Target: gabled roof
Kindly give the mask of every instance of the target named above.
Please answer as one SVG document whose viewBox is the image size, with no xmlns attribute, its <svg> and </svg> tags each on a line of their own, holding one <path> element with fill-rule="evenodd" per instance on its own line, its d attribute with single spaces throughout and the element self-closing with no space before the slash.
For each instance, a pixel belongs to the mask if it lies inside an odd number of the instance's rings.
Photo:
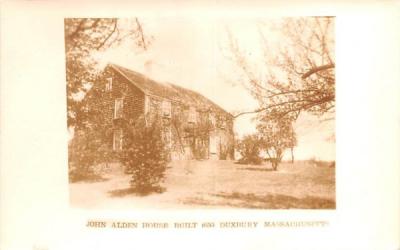
<svg viewBox="0 0 400 250">
<path fill-rule="evenodd" d="M 160 83 L 153 80 L 142 74 L 120 66 L 115 64 L 109 64 L 109 66 L 118 72 L 130 82 L 146 94 L 161 97 L 173 101 L 181 103 L 186 105 L 195 107 L 199 109 L 206 110 L 211 110 L 215 112 L 222 112 L 228 115 L 232 116 L 232 115 L 210 100 L 202 95 L 194 91 L 169 83 Z"/>
</svg>

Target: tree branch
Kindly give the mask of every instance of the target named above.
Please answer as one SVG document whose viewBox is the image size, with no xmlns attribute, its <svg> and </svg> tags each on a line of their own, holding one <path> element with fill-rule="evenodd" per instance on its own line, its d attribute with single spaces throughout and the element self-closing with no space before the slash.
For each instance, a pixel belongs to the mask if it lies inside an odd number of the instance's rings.
<svg viewBox="0 0 400 250">
<path fill-rule="evenodd" d="M 110 38 L 115 32 L 117 28 L 117 22 L 118 24 L 117 20 L 114 20 L 114 24 L 113 29 L 108 35 L 96 48 L 96 50 L 98 50 L 103 47 Z"/>
<path fill-rule="evenodd" d="M 335 64 L 333 63 L 325 65 L 324 65 L 313 68 L 307 72 L 302 75 L 302 79 L 305 79 L 311 75 L 320 71 L 321 71 L 333 68 L 335 67 Z"/>
<path fill-rule="evenodd" d="M 139 18 L 135 18 L 135 21 L 137 25 L 138 29 L 141 39 L 143 46 L 143 48 L 146 50 L 147 49 L 146 44 L 144 37 L 143 30 L 141 25 L 138 19 Z"/>
<path fill-rule="evenodd" d="M 233 116 L 234 119 L 242 115 L 249 114 L 259 113 L 260 112 L 265 111 L 271 108 L 282 106 L 288 104 L 298 103 L 305 102 L 298 108 L 290 109 L 282 114 L 284 115 L 279 116 L 282 117 L 291 112 L 298 112 L 302 110 L 306 110 L 310 108 L 321 104 L 330 102 L 330 101 L 334 100 L 334 98 L 329 96 L 324 98 L 320 100 L 306 100 L 308 99 L 300 100 L 295 100 L 283 102 L 268 106 L 268 107 L 261 108 L 251 111 L 247 111 L 239 113 Z M 328 108 L 332 108 L 332 106 Z M 299 115 L 298 113 L 297 116 Z"/>
<path fill-rule="evenodd" d="M 236 118 L 242 115 L 247 114 L 258 113 L 269 109 L 275 107 L 281 106 L 287 104 L 303 102 L 305 102 L 305 100 L 292 100 L 294 101 L 290 101 L 279 103 L 262 108 L 251 111 L 248 111 L 242 112 L 233 116 L 233 118 Z"/>
<path fill-rule="evenodd" d="M 70 34 L 66 34 L 66 39 L 69 41 L 74 39 L 79 33 L 89 29 L 92 29 L 96 27 L 100 21 L 102 19 L 95 19 L 95 20 L 91 25 L 87 26 L 86 27 L 86 23 L 90 21 L 90 19 L 88 20 L 87 18 L 83 18 L 79 23 L 75 29 L 74 31 L 70 32 Z"/>
<path fill-rule="evenodd" d="M 295 94 L 303 92 L 315 92 L 319 90 L 315 89 L 300 89 L 302 90 L 297 90 L 285 91 L 277 93 L 271 94 L 273 95 L 265 96 L 265 98 L 271 98 L 277 96 L 289 94 Z"/>
<path fill-rule="evenodd" d="M 82 29 L 85 22 L 86 22 L 86 18 L 85 18 L 81 20 L 77 26 L 75 30 L 66 35 L 66 40 L 69 41 L 73 40 Z"/>
</svg>

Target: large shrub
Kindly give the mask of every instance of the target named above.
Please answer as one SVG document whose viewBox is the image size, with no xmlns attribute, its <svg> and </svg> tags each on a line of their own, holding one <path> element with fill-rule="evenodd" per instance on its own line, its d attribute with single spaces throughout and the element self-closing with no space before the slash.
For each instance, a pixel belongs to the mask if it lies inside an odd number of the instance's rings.
<svg viewBox="0 0 400 250">
<path fill-rule="evenodd" d="M 95 171 L 95 166 L 102 163 L 106 163 L 110 161 L 111 155 L 108 149 L 107 149 L 105 140 L 106 140 L 105 136 L 100 136 L 99 133 L 94 130 L 90 129 L 86 129 L 85 131 L 77 131 L 73 138 L 69 144 L 69 153 L 68 157 L 69 173 L 69 178 L 70 182 L 85 181 L 97 181 L 103 179 L 101 175 Z"/>
<path fill-rule="evenodd" d="M 146 125 L 143 119 L 141 119 L 131 128 L 126 130 L 124 137 L 123 151 L 121 155 L 121 162 L 126 167 L 126 171 L 132 175 L 130 183 L 131 186 L 134 191 L 139 194 L 147 194 L 153 192 L 160 192 L 162 189 L 161 184 L 165 176 L 165 173 L 168 161 L 168 153 L 163 137 L 162 122 L 159 118 L 152 120 L 151 124 Z"/>
<path fill-rule="evenodd" d="M 238 161 L 238 163 L 243 164 L 260 164 L 262 163 L 262 159 L 260 156 L 261 147 L 260 140 L 257 135 L 247 135 L 241 140 L 237 143 L 237 149 L 240 154 L 241 154 L 241 158 Z"/>
<path fill-rule="evenodd" d="M 71 182 L 80 181 L 93 181 L 102 179 L 101 173 L 96 172 L 95 168 L 100 164 L 107 163 L 113 160 L 114 156 L 112 151 L 109 146 L 112 139 L 112 126 L 104 122 L 107 118 L 107 113 L 103 103 L 101 101 L 103 97 L 101 92 L 97 87 L 92 87 L 89 93 L 86 94 L 84 100 L 74 103 L 75 106 L 79 106 L 74 114 L 74 123 L 73 127 L 74 131 L 74 135 L 68 145 L 69 153 L 69 178 Z"/>
</svg>

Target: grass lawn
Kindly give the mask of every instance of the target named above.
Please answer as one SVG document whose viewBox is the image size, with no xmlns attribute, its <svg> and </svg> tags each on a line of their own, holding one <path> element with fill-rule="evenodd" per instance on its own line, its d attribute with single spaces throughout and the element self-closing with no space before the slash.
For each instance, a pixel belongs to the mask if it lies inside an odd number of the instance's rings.
<svg viewBox="0 0 400 250">
<path fill-rule="evenodd" d="M 104 180 L 97 182 L 88 182 L 70 183 L 70 197 L 71 205 L 75 207 L 93 209 L 124 209 L 147 208 L 153 209 L 164 208 L 247 208 L 270 209 L 335 209 L 335 168 L 312 166 L 303 162 L 291 164 L 283 163 L 278 167 L 278 171 L 271 171 L 268 165 L 257 166 L 235 164 L 231 161 L 220 161 L 216 160 L 198 161 L 192 161 L 176 161 L 171 163 L 166 175 L 167 177 L 163 185 L 166 190 L 162 193 L 156 193 L 145 196 L 138 196 L 129 192 L 129 184 L 130 176 L 118 171 L 104 175 Z"/>
</svg>

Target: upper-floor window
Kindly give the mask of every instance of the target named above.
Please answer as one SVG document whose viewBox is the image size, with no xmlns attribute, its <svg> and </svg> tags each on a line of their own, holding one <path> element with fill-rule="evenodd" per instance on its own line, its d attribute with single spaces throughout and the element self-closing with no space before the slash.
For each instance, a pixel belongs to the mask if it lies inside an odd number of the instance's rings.
<svg viewBox="0 0 400 250">
<path fill-rule="evenodd" d="M 220 127 L 221 129 L 225 129 L 226 127 L 226 122 L 227 121 L 223 120 L 222 119 Z"/>
<path fill-rule="evenodd" d="M 197 121 L 197 113 L 195 108 L 194 107 L 190 107 L 188 117 L 188 122 L 192 123 L 196 123 Z"/>
<path fill-rule="evenodd" d="M 165 99 L 162 103 L 162 115 L 165 117 L 171 117 L 171 102 L 166 100 Z"/>
<path fill-rule="evenodd" d="M 114 116 L 115 120 L 117 118 L 122 118 L 123 112 L 123 98 L 117 98 L 116 100 L 115 98 L 114 111 Z"/>
<path fill-rule="evenodd" d="M 218 127 L 221 129 L 225 129 L 226 125 L 226 121 L 224 117 L 218 117 L 217 126 Z"/>
<path fill-rule="evenodd" d="M 112 91 L 112 78 L 107 78 L 106 86 L 106 90 L 107 92 Z"/>
</svg>

